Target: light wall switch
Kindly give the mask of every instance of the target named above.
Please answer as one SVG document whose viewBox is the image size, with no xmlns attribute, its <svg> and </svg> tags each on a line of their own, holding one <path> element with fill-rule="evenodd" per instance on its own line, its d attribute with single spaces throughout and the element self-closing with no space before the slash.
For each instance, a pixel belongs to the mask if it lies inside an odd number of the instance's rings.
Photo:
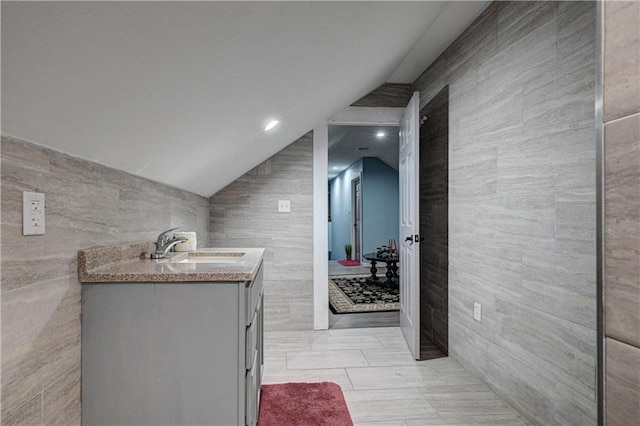
<svg viewBox="0 0 640 426">
<path fill-rule="evenodd" d="M 279 200 L 278 203 L 278 212 L 290 212 L 290 200 Z"/>
<path fill-rule="evenodd" d="M 24 190 L 23 195 L 23 235 L 40 235 L 45 233 L 45 197 L 43 193 L 28 192 Z"/>
<path fill-rule="evenodd" d="M 482 320 L 482 315 L 481 304 L 477 302 L 474 302 L 474 319 L 479 322 L 483 321 Z"/>
</svg>

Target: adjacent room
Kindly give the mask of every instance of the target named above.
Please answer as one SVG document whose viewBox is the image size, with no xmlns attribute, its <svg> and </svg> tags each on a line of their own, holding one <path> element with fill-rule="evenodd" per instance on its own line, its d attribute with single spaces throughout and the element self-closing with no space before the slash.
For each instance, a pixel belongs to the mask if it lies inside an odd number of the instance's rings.
<svg viewBox="0 0 640 426">
<path fill-rule="evenodd" d="M 387 261 L 397 258 L 393 250 L 393 242 L 398 240 L 399 189 L 398 172 L 398 128 L 394 126 L 330 125 L 329 130 L 328 158 L 329 218 L 328 226 L 329 244 L 329 278 L 330 328 L 362 326 L 399 326 L 399 286 L 398 279 L 392 268 L 387 268 Z"/>
<path fill-rule="evenodd" d="M 2 67 L 1 212 L 1 421 L 2 425 L 187 424 L 228 425 L 632 425 L 640 416 L 640 3 L 635 1 L 197 2 L 1 2 Z"/>
</svg>

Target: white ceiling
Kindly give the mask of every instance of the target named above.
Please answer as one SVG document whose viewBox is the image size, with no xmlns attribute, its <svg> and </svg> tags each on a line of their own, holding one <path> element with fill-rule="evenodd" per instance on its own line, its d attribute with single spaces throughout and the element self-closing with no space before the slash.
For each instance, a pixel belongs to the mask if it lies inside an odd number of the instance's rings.
<svg viewBox="0 0 640 426">
<path fill-rule="evenodd" d="M 2 133 L 45 146 L 208 197 L 368 92 L 387 81 L 411 83 L 486 6 L 485 2 L 85 2 L 2 2 Z M 270 119 L 279 119 L 280 125 L 267 134 L 263 129 Z"/>
</svg>

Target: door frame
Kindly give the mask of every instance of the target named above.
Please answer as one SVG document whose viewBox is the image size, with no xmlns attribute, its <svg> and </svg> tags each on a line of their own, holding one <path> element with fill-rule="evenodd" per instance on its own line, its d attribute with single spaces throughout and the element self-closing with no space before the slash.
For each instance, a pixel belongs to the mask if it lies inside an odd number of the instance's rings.
<svg viewBox="0 0 640 426">
<path fill-rule="evenodd" d="M 328 170 L 328 125 L 387 125 L 398 126 L 405 108 L 379 107 L 348 107 L 313 129 L 313 256 L 314 260 L 313 279 L 313 294 L 314 330 L 327 330 L 329 325 L 328 278 L 328 234 L 327 230 L 328 206 L 327 192 Z"/>
<path fill-rule="evenodd" d="M 362 177 L 362 173 L 360 173 L 351 180 L 351 210 L 352 214 L 350 219 L 351 231 L 351 239 L 353 246 L 354 260 L 361 261 L 362 233 Z M 359 220 L 358 227 L 358 231 L 356 234 L 356 216 Z M 359 191 L 355 190 L 359 184 Z M 358 197 L 356 199 L 356 193 L 358 193 Z"/>
</svg>

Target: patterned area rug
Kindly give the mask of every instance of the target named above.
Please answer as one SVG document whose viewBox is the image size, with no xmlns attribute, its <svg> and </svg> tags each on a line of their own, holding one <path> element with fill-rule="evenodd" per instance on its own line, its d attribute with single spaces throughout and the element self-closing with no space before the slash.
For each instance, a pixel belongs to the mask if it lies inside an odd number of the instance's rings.
<svg viewBox="0 0 640 426">
<path fill-rule="evenodd" d="M 393 287 L 388 287 L 374 284 L 370 284 L 365 281 L 368 275 L 346 276 L 342 275 L 329 277 L 329 294 L 330 308 L 334 314 L 354 313 L 395 311 L 399 311 L 399 290 L 397 286 Z"/>
</svg>

